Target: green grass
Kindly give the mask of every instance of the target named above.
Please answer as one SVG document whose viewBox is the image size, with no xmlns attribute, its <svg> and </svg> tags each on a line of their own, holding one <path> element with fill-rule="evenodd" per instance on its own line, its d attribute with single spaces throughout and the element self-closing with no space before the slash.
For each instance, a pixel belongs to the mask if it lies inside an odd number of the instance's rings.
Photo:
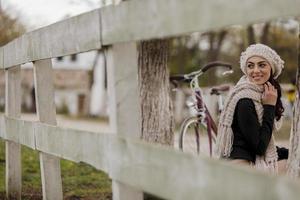
<svg viewBox="0 0 300 200">
<path fill-rule="evenodd" d="M 74 200 L 83 199 L 88 200 L 101 199 L 112 199 L 111 188 L 111 181 L 108 176 L 104 173 L 86 164 L 82 163 L 76 163 L 69 161 L 65 160 L 61 160 L 61 170 L 63 186 L 64 200 Z M 22 146 L 22 200 L 29 200 L 42 199 L 41 179 L 40 174 L 39 158 L 38 152 L 34 151 L 29 148 Z M 0 140 L 0 199 L 4 199 L 5 193 L 5 142 L 2 140 Z"/>
</svg>

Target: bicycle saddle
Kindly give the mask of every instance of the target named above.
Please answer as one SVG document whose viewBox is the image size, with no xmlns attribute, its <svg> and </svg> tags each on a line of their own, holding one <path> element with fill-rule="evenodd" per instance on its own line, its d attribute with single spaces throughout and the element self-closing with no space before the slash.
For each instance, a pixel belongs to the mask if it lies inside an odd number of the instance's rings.
<svg viewBox="0 0 300 200">
<path fill-rule="evenodd" d="M 216 94 L 214 95 L 218 95 L 222 92 L 224 92 L 229 91 L 230 87 L 231 86 L 225 85 L 221 85 L 219 86 L 213 87 L 211 90 L 210 94 L 212 95 Z"/>
</svg>

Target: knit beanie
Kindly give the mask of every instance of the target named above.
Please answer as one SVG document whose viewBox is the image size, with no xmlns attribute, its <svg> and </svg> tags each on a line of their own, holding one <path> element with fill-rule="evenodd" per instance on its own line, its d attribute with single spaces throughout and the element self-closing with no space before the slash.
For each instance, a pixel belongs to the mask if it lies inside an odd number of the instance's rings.
<svg viewBox="0 0 300 200">
<path fill-rule="evenodd" d="M 250 45 L 244 52 L 242 52 L 240 59 L 240 67 L 243 73 L 246 74 L 247 60 L 252 57 L 255 56 L 259 56 L 264 58 L 268 61 L 271 66 L 274 78 L 276 79 L 281 73 L 283 68 L 284 68 L 284 62 L 280 57 L 274 50 L 267 46 L 262 44 L 252 44 L 254 45 Z"/>
</svg>

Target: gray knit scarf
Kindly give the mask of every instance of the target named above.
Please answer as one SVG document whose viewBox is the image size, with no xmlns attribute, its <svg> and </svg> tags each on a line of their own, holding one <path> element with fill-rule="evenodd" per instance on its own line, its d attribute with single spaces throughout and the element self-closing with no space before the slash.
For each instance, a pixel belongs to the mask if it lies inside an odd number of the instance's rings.
<svg viewBox="0 0 300 200">
<path fill-rule="evenodd" d="M 231 127 L 233 119 L 234 112 L 238 101 L 243 98 L 250 98 L 254 102 L 255 108 L 258 118 L 260 124 L 262 124 L 263 112 L 264 112 L 262 102 L 261 102 L 263 90 L 263 86 L 259 86 L 252 83 L 248 80 L 246 76 L 243 76 L 235 86 L 230 93 L 227 98 L 224 109 L 221 114 L 218 127 L 218 134 L 214 152 L 217 158 L 228 158 L 232 150 L 234 135 Z M 256 156 L 255 163 L 252 164 L 255 168 L 273 173 L 278 173 L 277 159 L 278 157 L 276 149 L 275 142 L 273 134 L 274 133 L 274 129 L 273 130 L 272 136 L 264 156 Z M 275 124 L 274 128 L 278 127 Z"/>
</svg>

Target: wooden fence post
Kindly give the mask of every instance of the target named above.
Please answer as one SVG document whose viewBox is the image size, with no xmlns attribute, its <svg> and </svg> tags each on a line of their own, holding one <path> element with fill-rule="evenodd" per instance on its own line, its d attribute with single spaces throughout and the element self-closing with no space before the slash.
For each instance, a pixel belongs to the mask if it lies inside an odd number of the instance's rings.
<svg viewBox="0 0 300 200">
<path fill-rule="evenodd" d="M 56 125 L 56 109 L 54 99 L 54 94 L 53 73 L 51 59 L 45 59 L 45 60 L 34 61 L 34 79 L 35 91 L 37 114 L 40 122 L 45 123 L 52 125 Z M 62 185 L 60 163 L 60 159 L 54 156 L 41 152 L 40 155 L 40 161 L 41 173 L 43 196 L 43 200 L 62 200 L 63 198 Z"/>
<path fill-rule="evenodd" d="M 21 199 L 21 145 L 11 141 L 5 141 L 6 147 L 6 195 L 8 199 Z M 5 82 L 6 80 L 5 89 L 5 114 L 7 117 L 20 118 L 21 114 L 21 69 L 19 65 L 5 70 Z M 6 133 L 9 134 L 11 133 Z"/>
<path fill-rule="evenodd" d="M 123 43 L 114 45 L 108 48 L 106 52 L 107 65 L 108 81 L 109 112 L 109 121 L 114 133 L 125 135 L 128 137 L 140 137 L 140 106 L 138 92 L 138 60 L 136 43 Z M 143 192 L 122 183 L 114 179 L 112 182 L 113 200 L 143 200 Z"/>
</svg>

